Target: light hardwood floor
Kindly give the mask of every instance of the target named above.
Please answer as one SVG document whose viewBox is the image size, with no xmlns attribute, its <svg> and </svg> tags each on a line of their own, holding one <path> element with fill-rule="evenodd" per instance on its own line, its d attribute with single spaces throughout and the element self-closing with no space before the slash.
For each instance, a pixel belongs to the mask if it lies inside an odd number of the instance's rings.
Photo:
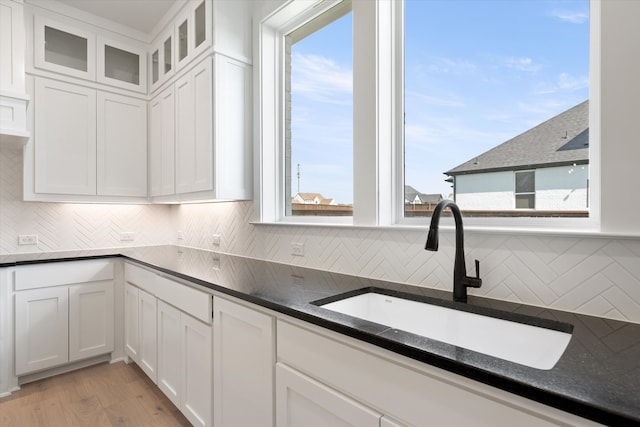
<svg viewBox="0 0 640 427">
<path fill-rule="evenodd" d="M 0 427 L 25 427 L 46 426 L 63 427 L 86 426 L 94 427 L 111 426 L 191 426 L 189 422 L 146 375 L 134 364 L 119 363 L 112 364 L 104 363 L 24 385 L 20 390 L 7 397 L 0 399 Z"/>
</svg>

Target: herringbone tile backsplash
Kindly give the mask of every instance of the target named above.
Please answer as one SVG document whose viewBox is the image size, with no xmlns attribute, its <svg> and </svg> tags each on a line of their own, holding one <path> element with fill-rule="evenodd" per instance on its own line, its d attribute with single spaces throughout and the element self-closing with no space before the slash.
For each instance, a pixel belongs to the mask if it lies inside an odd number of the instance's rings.
<svg viewBox="0 0 640 427">
<path fill-rule="evenodd" d="M 0 148 L 0 254 L 24 252 L 127 246 L 118 240 L 120 231 L 136 231 L 136 239 L 131 245 L 177 244 L 357 275 L 449 290 L 452 282 L 454 247 L 453 234 L 441 232 L 440 251 L 431 253 L 423 250 L 427 230 L 404 230 L 253 225 L 254 209 L 252 202 L 193 204 L 179 206 L 87 205 L 22 202 L 22 151 Z M 474 259 L 480 259 L 483 288 L 470 290 L 471 294 L 640 323 L 640 239 L 494 234 L 467 231 L 465 235 L 467 268 L 472 273 Z M 17 246 L 18 234 L 39 234 L 40 242 L 37 248 Z M 301 257 L 291 256 L 291 242 L 304 243 L 305 255 Z M 220 246 L 213 244 L 212 234 L 221 235 Z M 182 231 L 183 239 L 177 240 L 177 231 Z"/>
</svg>

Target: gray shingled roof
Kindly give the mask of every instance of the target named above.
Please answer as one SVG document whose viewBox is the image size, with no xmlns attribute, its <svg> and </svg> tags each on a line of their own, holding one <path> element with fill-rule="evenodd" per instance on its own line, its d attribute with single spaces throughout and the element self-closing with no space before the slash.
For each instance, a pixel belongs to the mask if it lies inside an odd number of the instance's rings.
<svg viewBox="0 0 640 427">
<path fill-rule="evenodd" d="M 413 201 L 417 195 L 423 204 L 429 203 L 433 204 L 437 203 L 443 199 L 441 194 L 428 194 L 422 193 L 417 190 L 409 185 L 405 185 L 405 199 L 408 200 Z"/>
<path fill-rule="evenodd" d="M 589 125 L 588 114 L 589 104 L 588 100 L 550 119 L 444 173 L 451 176 L 455 175 L 504 170 L 516 170 L 572 164 L 587 164 L 589 160 Z"/>
</svg>

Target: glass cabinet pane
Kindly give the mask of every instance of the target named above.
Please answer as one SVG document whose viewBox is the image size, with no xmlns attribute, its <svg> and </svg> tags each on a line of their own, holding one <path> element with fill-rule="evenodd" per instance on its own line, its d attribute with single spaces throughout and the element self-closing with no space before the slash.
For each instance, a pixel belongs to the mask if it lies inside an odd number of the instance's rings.
<svg viewBox="0 0 640 427">
<path fill-rule="evenodd" d="M 178 50 L 179 60 L 183 60 L 187 56 L 188 52 L 188 21 L 186 20 L 179 26 L 178 35 L 179 39 L 178 44 Z"/>
<path fill-rule="evenodd" d="M 172 37 L 169 37 L 165 40 L 164 45 L 164 74 L 167 74 L 172 68 Z"/>
<path fill-rule="evenodd" d="M 44 30 L 45 45 L 44 54 L 44 61 L 86 72 L 88 69 L 88 42 L 86 38 L 82 37 L 59 30 L 45 25 Z"/>
<path fill-rule="evenodd" d="M 105 45 L 105 67 L 104 72 L 105 76 L 114 79 L 133 84 L 138 85 L 140 80 L 140 58 L 138 54 L 126 51 L 107 45 Z"/>
<path fill-rule="evenodd" d="M 205 41 L 206 35 L 206 15 L 205 2 L 203 1 L 195 10 L 195 43 L 195 47 L 198 47 L 201 43 Z"/>
<path fill-rule="evenodd" d="M 151 63 L 152 71 L 152 83 L 156 83 L 158 81 L 159 75 L 159 61 L 158 57 L 159 53 L 157 49 L 156 51 L 153 52 L 152 57 L 152 65 Z"/>
</svg>

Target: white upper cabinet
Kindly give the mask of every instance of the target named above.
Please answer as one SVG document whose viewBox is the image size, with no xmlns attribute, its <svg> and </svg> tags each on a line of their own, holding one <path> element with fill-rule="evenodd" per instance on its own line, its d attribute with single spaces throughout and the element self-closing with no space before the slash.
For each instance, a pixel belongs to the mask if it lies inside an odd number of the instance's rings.
<svg viewBox="0 0 640 427">
<path fill-rule="evenodd" d="M 34 22 L 34 67 L 74 77 L 90 80 L 96 80 L 96 38 L 95 34 L 76 27 L 41 16 L 36 15 Z"/>
<path fill-rule="evenodd" d="M 97 28 L 95 33 L 64 22 L 60 22 L 41 15 L 34 15 L 34 44 L 33 48 L 34 56 L 34 67 L 41 70 L 54 72 L 65 76 L 83 79 L 142 93 L 147 93 L 147 53 L 143 43 L 116 41 L 102 35 Z"/>
<path fill-rule="evenodd" d="M 212 9 L 213 2 L 204 0 L 189 0 L 188 4 L 175 21 L 176 61 L 179 70 L 211 46 L 211 39 L 212 31 L 211 27 L 212 19 Z"/>
<path fill-rule="evenodd" d="M 151 100 L 149 110 L 149 133 L 149 157 L 151 190 L 151 197 L 166 196 L 171 196 L 175 194 L 175 123 L 174 112 L 175 108 L 174 87 L 173 84 Z"/>
<path fill-rule="evenodd" d="M 34 150 L 34 159 L 26 153 L 24 157 L 33 163 L 29 168 L 25 167 L 25 175 L 29 169 L 35 176 L 35 188 L 28 188 L 28 176 L 25 176 L 25 188 L 35 193 L 77 195 L 96 195 L 96 91 L 80 86 L 48 79 L 36 79 L 35 84 L 35 135 L 27 146 Z"/>
<path fill-rule="evenodd" d="M 97 194 L 107 196 L 124 196 L 147 197 L 147 102 L 139 99 L 117 95 L 106 92 L 97 92 Z"/>
<path fill-rule="evenodd" d="M 132 47 L 125 44 L 109 40 L 98 36 L 97 77 L 98 82 L 115 86 L 121 87 L 125 89 L 146 93 L 147 89 L 146 76 L 146 58 L 147 54 L 145 50 Z"/>
<path fill-rule="evenodd" d="M 174 35 L 173 27 L 160 37 L 152 48 L 150 54 L 149 74 L 150 88 L 151 93 L 154 91 L 175 74 L 175 58 Z"/>
<path fill-rule="evenodd" d="M 25 40 L 23 9 L 23 3 L 10 0 L 0 0 L 0 146 L 21 146 L 27 141 L 30 134 L 27 129 L 26 112 L 29 98 L 26 94 L 24 67 L 25 60 L 24 56 Z"/>
</svg>

